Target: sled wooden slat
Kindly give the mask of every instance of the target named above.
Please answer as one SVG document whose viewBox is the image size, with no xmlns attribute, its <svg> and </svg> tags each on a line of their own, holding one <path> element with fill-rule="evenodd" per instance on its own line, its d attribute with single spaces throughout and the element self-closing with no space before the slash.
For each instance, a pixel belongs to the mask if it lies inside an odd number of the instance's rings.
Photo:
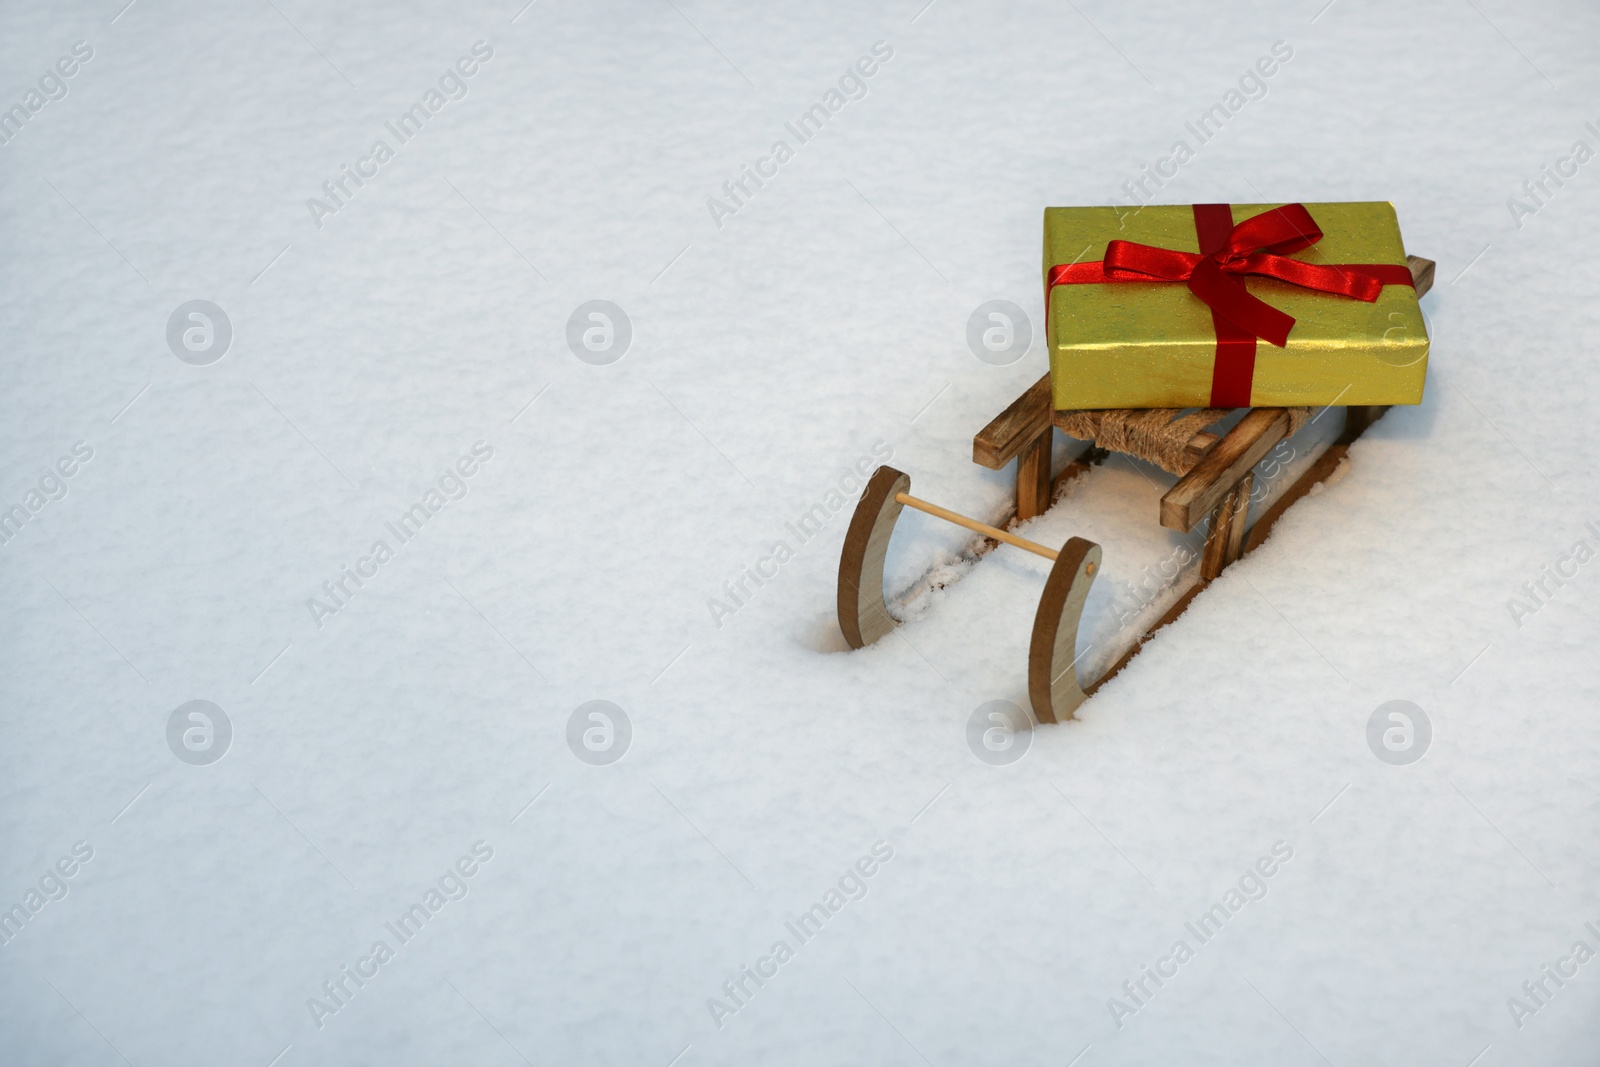
<svg viewBox="0 0 1600 1067">
<path fill-rule="evenodd" d="M 1436 265 L 1435 261 L 1414 255 L 1407 255 L 1407 264 L 1411 271 L 1416 294 L 1419 299 L 1431 289 L 1435 277 Z"/>
<path fill-rule="evenodd" d="M 1345 428 L 1336 443 L 1347 445 L 1360 436 L 1388 410 L 1387 406 L 1350 406 L 1345 408 Z"/>
<path fill-rule="evenodd" d="M 1223 499 L 1211 516 L 1211 525 L 1204 544 L 1200 564 L 1200 576 L 1207 581 L 1215 579 L 1224 568 L 1239 557 L 1245 532 L 1245 525 L 1254 472 L 1247 472 L 1245 476 Z"/>
<path fill-rule="evenodd" d="M 1198 464 L 1163 496 L 1160 503 L 1160 525 L 1187 533 L 1219 505 L 1232 488 L 1288 433 L 1290 422 L 1289 410 L 1281 408 L 1254 408 L 1208 451 Z"/>
<path fill-rule="evenodd" d="M 1048 373 L 1031 386 L 988 424 L 973 438 L 973 462 L 989 469 L 1000 469 L 1052 429 L 1052 407 L 1050 377 Z"/>
<path fill-rule="evenodd" d="M 1215 443 L 1220 439 L 1220 435 L 1205 431 L 1201 431 L 1192 436 L 1185 450 L 1186 456 L 1194 463 L 1198 463 Z"/>
<path fill-rule="evenodd" d="M 1016 520 L 1022 521 L 1036 517 L 1044 513 L 1050 505 L 1052 482 L 1051 477 L 1053 434 L 1047 424 L 1046 431 L 1037 438 L 1019 456 L 1016 480 L 1018 489 Z"/>
</svg>

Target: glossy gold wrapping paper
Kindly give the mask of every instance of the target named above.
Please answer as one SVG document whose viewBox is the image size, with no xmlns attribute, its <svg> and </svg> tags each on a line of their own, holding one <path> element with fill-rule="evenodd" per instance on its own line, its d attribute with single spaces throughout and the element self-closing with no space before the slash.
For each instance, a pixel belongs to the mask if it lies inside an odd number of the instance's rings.
<svg viewBox="0 0 1600 1067">
<path fill-rule="evenodd" d="M 1065 284 L 1048 293 L 1047 338 L 1056 410 L 1209 407 L 1216 342 L 1211 310 L 1181 282 L 1123 282 L 1104 284 Z M 1273 279 L 1243 277 L 1248 291 L 1297 320 L 1285 348 L 1257 340 L 1251 406 L 1417 404 L 1422 398 L 1430 340 L 1413 288 L 1387 284 L 1375 304 L 1316 292 Z M 1044 215 L 1044 274 L 1056 265 L 1101 259 L 1110 240 L 1120 239 L 1189 252 L 1199 252 L 1192 208 L 1183 206 L 1047 208 Z M 1322 241 L 1290 257 L 1316 263 L 1407 264 L 1394 207 L 1388 202 L 1305 203 L 1324 234 Z M 1280 204 L 1234 204 L 1234 225 Z"/>
</svg>

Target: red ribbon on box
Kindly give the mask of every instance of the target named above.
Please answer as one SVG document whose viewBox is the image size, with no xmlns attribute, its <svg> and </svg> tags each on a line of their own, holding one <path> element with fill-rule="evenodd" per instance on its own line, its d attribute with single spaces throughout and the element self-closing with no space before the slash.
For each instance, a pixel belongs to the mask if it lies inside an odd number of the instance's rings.
<svg viewBox="0 0 1600 1067">
<path fill-rule="evenodd" d="M 1190 290 L 1211 309 L 1217 340 L 1210 407 L 1244 407 L 1250 405 L 1257 337 L 1283 348 L 1296 320 L 1249 293 L 1240 277 L 1244 275 L 1267 277 L 1332 295 L 1374 303 L 1385 285 L 1415 285 L 1408 266 L 1386 264 L 1315 264 L 1287 257 L 1320 241 L 1324 234 L 1304 205 L 1296 203 L 1265 211 L 1235 226 L 1229 204 L 1197 204 L 1192 206 L 1200 254 L 1117 240 L 1109 241 L 1103 260 L 1052 266 L 1048 277 L 1046 301 L 1056 285 L 1143 282 L 1186 282 Z"/>
</svg>

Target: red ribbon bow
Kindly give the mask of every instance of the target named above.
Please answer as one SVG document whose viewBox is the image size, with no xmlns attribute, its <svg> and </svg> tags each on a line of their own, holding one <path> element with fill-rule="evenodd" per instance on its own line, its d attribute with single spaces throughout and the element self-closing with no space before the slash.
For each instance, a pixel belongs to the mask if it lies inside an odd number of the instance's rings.
<svg viewBox="0 0 1600 1067">
<path fill-rule="evenodd" d="M 1211 407 L 1249 407 L 1257 337 L 1284 348 L 1296 319 L 1250 294 L 1240 278 L 1244 275 L 1273 278 L 1303 288 L 1371 303 L 1377 300 L 1385 284 L 1414 285 L 1408 266 L 1383 264 L 1315 264 L 1287 257 L 1322 240 L 1320 228 L 1302 203 L 1267 210 L 1235 226 L 1228 204 L 1196 204 L 1193 209 L 1200 254 L 1119 240 L 1109 241 L 1103 260 L 1053 266 L 1048 276 L 1047 297 L 1056 285 L 1137 282 L 1182 282 L 1211 309 L 1217 337 L 1217 356 L 1213 372 Z"/>
</svg>

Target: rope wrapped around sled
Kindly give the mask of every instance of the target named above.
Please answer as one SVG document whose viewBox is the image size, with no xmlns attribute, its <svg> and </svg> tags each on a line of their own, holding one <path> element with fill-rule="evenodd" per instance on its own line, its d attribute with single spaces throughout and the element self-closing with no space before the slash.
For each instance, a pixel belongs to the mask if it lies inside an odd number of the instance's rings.
<svg viewBox="0 0 1600 1067">
<path fill-rule="evenodd" d="M 1089 410 L 1055 413 L 1055 425 L 1071 436 L 1093 442 L 1096 446 L 1110 451 L 1131 454 L 1174 474 L 1187 474 L 1200 457 L 1188 448 L 1194 435 L 1227 416 L 1231 409 L 1208 408 L 1199 410 L 1171 409 Z M 1291 437 L 1310 418 L 1310 407 L 1289 408 Z"/>
</svg>

